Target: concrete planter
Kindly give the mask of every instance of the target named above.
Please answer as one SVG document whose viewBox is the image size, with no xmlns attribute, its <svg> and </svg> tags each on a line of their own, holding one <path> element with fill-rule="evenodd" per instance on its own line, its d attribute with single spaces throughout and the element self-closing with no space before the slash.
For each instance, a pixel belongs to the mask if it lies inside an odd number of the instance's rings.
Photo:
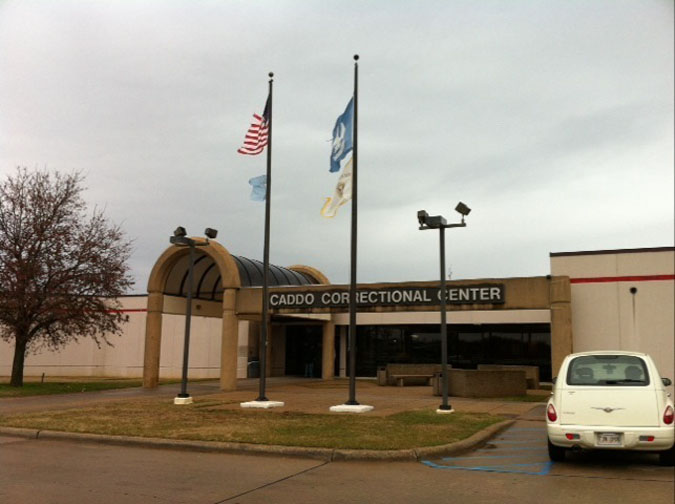
<svg viewBox="0 0 675 504">
<path fill-rule="evenodd" d="M 519 369 L 484 370 L 448 369 L 448 395 L 456 397 L 501 397 L 525 395 L 527 390 L 525 370 Z M 433 394 L 440 397 L 442 389 L 441 373 L 435 373 L 432 382 Z"/>
</svg>

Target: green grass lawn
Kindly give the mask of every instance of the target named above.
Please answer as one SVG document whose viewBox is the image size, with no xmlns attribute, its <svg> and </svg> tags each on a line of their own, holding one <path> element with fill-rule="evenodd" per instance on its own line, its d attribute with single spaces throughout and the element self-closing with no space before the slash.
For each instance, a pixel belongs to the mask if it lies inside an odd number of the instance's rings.
<svg viewBox="0 0 675 504">
<path fill-rule="evenodd" d="M 131 387 L 138 387 L 142 385 L 142 381 L 137 379 L 135 380 L 116 380 L 92 382 L 77 381 L 67 382 L 24 382 L 23 387 L 13 387 L 5 383 L 0 384 L 0 398 L 5 397 L 19 397 L 41 395 L 76 393 Z"/>
<path fill-rule="evenodd" d="M 147 399 L 108 403 L 85 408 L 37 413 L 0 416 L 0 425 L 48 430 L 175 439 L 240 442 L 292 446 L 383 450 L 442 445 L 463 439 L 490 425 L 502 421 L 502 417 L 485 414 L 455 413 L 451 415 L 439 415 L 433 410 L 409 411 L 386 416 L 339 414 L 310 414 L 287 411 L 242 410 L 236 402 L 206 397 L 197 398 L 192 405 L 175 406 L 170 399 Z"/>
<path fill-rule="evenodd" d="M 67 380 L 69 379 L 40 382 L 32 381 L 24 381 L 23 387 L 13 387 L 8 384 L 9 379 L 4 379 L 0 386 L 0 398 L 13 397 L 20 397 L 40 395 L 63 394 L 77 393 L 134 387 L 138 387 L 142 386 L 142 380 L 137 378 L 131 379 L 106 379 L 98 378 L 90 380 Z M 160 384 L 175 383 L 180 382 L 178 380 L 160 380 Z"/>
</svg>

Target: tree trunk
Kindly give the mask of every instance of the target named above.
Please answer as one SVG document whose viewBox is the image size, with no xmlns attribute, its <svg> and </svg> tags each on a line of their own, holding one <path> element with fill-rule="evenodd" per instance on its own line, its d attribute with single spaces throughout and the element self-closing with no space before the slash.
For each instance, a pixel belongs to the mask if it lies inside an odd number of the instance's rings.
<svg viewBox="0 0 675 504">
<path fill-rule="evenodd" d="M 19 387 L 23 387 L 23 380 L 24 364 L 27 344 L 26 339 L 17 335 L 16 340 L 14 356 L 11 375 L 10 386 Z"/>
</svg>

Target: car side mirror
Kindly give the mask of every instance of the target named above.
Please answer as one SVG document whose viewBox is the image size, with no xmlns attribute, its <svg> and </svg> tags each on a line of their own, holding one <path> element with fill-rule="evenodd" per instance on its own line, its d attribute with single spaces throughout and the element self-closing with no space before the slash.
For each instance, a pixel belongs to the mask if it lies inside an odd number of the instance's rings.
<svg viewBox="0 0 675 504">
<path fill-rule="evenodd" d="M 552 384 L 554 384 L 555 386 L 557 379 L 557 377 L 553 377 L 552 380 Z"/>
<path fill-rule="evenodd" d="M 667 378 L 662 378 L 662 381 L 664 386 L 668 386 L 672 385 L 672 383 L 671 379 Z"/>
</svg>

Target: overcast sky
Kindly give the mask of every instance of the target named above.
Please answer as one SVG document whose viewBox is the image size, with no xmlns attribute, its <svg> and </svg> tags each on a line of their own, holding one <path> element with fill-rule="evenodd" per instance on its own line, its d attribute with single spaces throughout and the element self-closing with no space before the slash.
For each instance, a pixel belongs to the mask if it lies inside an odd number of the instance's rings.
<svg viewBox="0 0 675 504">
<path fill-rule="evenodd" d="M 455 221 L 454 207 L 460 199 L 472 208 L 466 228 L 447 231 L 447 261 L 453 279 L 542 275 L 549 273 L 549 252 L 673 245 L 674 4 L 672 0 L 640 0 L 244 1 L 147 0 L 121 1 L 0 1 L 0 175 L 4 178 L 19 166 L 85 173 L 88 202 L 99 206 L 136 241 L 131 266 L 137 281 L 134 292 L 145 292 L 149 271 L 178 224 L 199 236 L 207 226 L 219 229 L 218 240 L 232 253 L 262 260 L 264 203 L 250 201 L 248 179 L 265 172 L 265 155 L 249 157 L 236 154 L 254 111 L 261 113 L 267 93 L 267 73 L 275 72 L 271 262 L 278 265 L 309 264 L 324 272 L 334 284 L 349 282 L 350 206 L 343 206 L 334 220 L 319 216 L 325 198 L 332 195 L 338 175 L 328 173 L 331 129 L 353 92 L 353 54 L 359 53 L 359 282 L 438 279 L 438 232 L 418 232 L 415 212 L 421 208 Z"/>
</svg>

